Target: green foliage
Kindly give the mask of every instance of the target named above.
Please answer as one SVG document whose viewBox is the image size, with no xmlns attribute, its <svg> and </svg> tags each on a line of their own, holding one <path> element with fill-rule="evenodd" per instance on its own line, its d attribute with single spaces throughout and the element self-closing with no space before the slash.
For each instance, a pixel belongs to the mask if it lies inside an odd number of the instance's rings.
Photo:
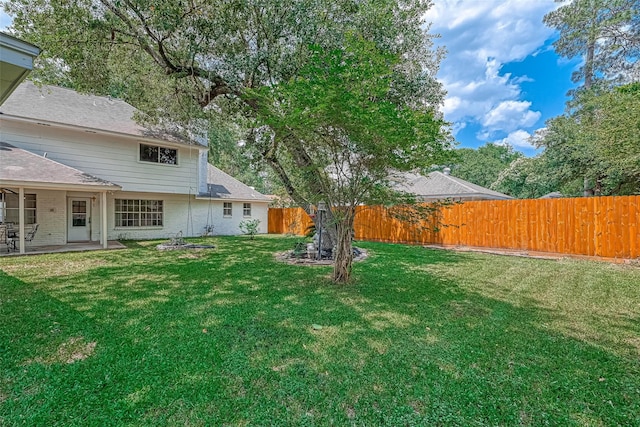
<svg viewBox="0 0 640 427">
<path fill-rule="evenodd" d="M 573 75 L 573 81 L 577 82 L 583 80 L 587 89 L 596 81 L 603 79 L 611 81 L 626 82 L 637 78 L 639 68 L 637 60 L 640 49 L 640 0 L 576 0 L 570 1 L 556 0 L 564 5 L 544 17 L 544 23 L 560 32 L 560 37 L 553 43 L 556 51 L 559 55 L 571 58 L 582 55 L 584 62 L 580 69 Z"/>
<path fill-rule="evenodd" d="M 464 148 L 456 150 L 458 158 L 455 164 L 452 165 L 452 175 L 484 187 L 489 188 L 494 184 L 502 172 L 510 166 L 513 161 L 524 156 L 520 153 L 515 151 L 510 146 L 488 143 L 476 149 Z"/>
<path fill-rule="evenodd" d="M 564 114 L 548 121 L 546 129 L 536 137 L 536 144 L 545 150 L 536 158 L 515 160 L 500 176 L 491 188 L 517 197 L 534 198 L 556 190 L 567 196 L 582 196 L 586 190 L 589 194 L 604 195 L 627 195 L 640 193 L 640 85 L 634 84 L 610 88 L 595 85 L 589 90 L 583 89 L 575 93 Z"/>
<path fill-rule="evenodd" d="M 585 178 L 588 185 L 596 194 L 609 195 L 635 194 L 640 192 L 640 93 L 637 89 L 637 85 L 628 85 L 616 89 L 598 88 L 578 92 L 564 115 L 550 120 L 547 124 L 547 131 L 538 143 L 545 148 L 544 157 L 550 168 L 549 172 L 563 185 L 581 188 Z"/>
<path fill-rule="evenodd" d="M 258 121 L 273 131 L 266 139 L 268 155 L 279 160 L 279 164 L 294 183 L 298 193 L 302 198 L 316 202 L 323 198 L 331 208 L 327 221 L 344 233 L 333 237 L 334 245 L 341 241 L 345 247 L 336 251 L 336 275 L 341 253 L 351 259 L 350 238 L 356 206 L 363 204 L 377 204 L 401 197 L 393 190 L 388 182 L 390 171 L 423 168 L 446 158 L 450 145 L 442 122 L 429 107 L 419 108 L 393 102 L 393 69 L 401 62 L 398 56 L 379 50 L 374 43 L 355 34 L 347 38 L 346 48 L 326 50 L 319 46 L 310 46 L 310 59 L 295 78 L 247 93 L 256 100 Z"/>
<path fill-rule="evenodd" d="M 250 220 L 244 220 L 239 223 L 239 227 L 241 231 L 245 234 L 250 236 L 252 241 L 259 232 L 259 225 L 261 221 L 258 219 L 252 219 Z"/>
<path fill-rule="evenodd" d="M 345 51 L 336 49 L 328 51 L 316 46 L 310 47 L 311 57 L 308 65 L 302 68 L 297 78 L 257 91 L 255 96 L 263 107 L 258 111 L 259 119 L 272 129 L 285 131 L 297 141 L 303 141 L 305 154 L 310 161 L 306 168 L 295 162 L 302 146 L 296 144 L 280 144 L 278 155 L 290 157 L 290 177 L 299 174 L 299 179 L 304 181 L 306 173 L 322 171 L 319 183 L 321 191 L 314 193 L 319 186 L 310 186 L 305 197 L 314 201 L 320 193 L 331 205 L 344 204 L 355 205 L 368 202 L 373 187 L 384 182 L 390 170 L 407 170 L 428 165 L 445 158 L 449 144 L 442 130 L 444 123 L 435 117 L 431 109 L 411 108 L 393 103 L 390 99 L 393 71 L 398 61 L 395 56 L 378 50 L 373 43 L 357 37 L 352 37 Z"/>
<path fill-rule="evenodd" d="M 640 410 L 640 372 L 637 349 L 638 323 L 631 311 L 640 304 L 640 269 L 585 261 L 532 259 L 426 249 L 418 246 L 360 243 L 372 256 L 355 265 L 358 286 L 328 286 L 327 268 L 289 265 L 275 261 L 273 252 L 290 250 L 296 240 L 259 236 L 249 248 L 244 237 L 223 237 L 194 240 L 215 244 L 216 250 L 196 252 L 154 250 L 159 241 L 129 242 L 129 249 L 23 257 L 0 257 L 2 304 L 0 311 L 0 425 L 104 425 L 169 426 L 208 425 L 355 425 L 378 426 L 421 425 L 638 425 Z"/>
<path fill-rule="evenodd" d="M 118 93 L 144 113 L 140 119 L 158 125 L 179 123 L 184 130 L 199 130 L 208 120 L 212 142 L 226 144 L 226 148 L 212 148 L 212 157 L 232 157 L 227 163 L 254 179 L 266 164 L 271 168 L 287 193 L 299 206 L 308 206 L 323 198 L 333 206 L 354 206 L 354 202 L 384 195 L 383 167 L 405 170 L 441 160 L 449 144 L 442 123 L 435 113 L 445 94 L 435 77 L 442 51 L 434 49 L 423 18 L 431 3 L 424 0 L 359 2 L 336 0 L 197 2 L 171 2 L 156 0 L 112 0 L 67 2 L 60 0 L 7 0 L 4 7 L 16 16 L 13 25 L 18 35 L 44 49 L 44 59 L 54 59 L 74 87 L 102 93 Z M 247 129 L 247 150 L 230 149 L 227 132 Z M 232 122 L 238 129 L 218 125 L 225 121 Z"/>
<path fill-rule="evenodd" d="M 555 191 L 559 191 L 564 195 L 575 195 L 581 188 L 575 188 L 569 189 L 561 186 L 556 177 L 553 169 L 548 163 L 548 158 L 544 155 L 540 155 L 532 158 L 521 157 L 515 160 L 504 170 L 500 174 L 495 182 L 491 185 L 491 189 L 510 195 L 516 198 L 538 198 L 544 195 Z"/>
</svg>

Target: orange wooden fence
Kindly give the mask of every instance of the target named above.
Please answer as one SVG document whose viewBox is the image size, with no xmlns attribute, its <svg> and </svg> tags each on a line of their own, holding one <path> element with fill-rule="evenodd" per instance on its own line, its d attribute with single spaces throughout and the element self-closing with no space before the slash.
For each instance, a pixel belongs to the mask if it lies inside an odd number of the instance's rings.
<svg viewBox="0 0 640 427">
<path fill-rule="evenodd" d="M 609 197 L 573 198 L 466 202 L 445 208 L 440 213 L 440 222 L 446 226 L 435 233 L 402 222 L 394 218 L 382 207 L 359 207 L 354 226 L 356 239 L 418 244 L 435 244 L 546 252 L 625 259 L 640 258 L 640 196 Z M 313 222 L 301 208 L 269 209 L 269 233 L 281 234 L 288 233 L 299 235 Z"/>
<path fill-rule="evenodd" d="M 313 221 L 302 208 L 269 208 L 268 215 L 268 234 L 283 234 L 304 235 L 307 228 L 311 225 L 313 225 Z"/>
</svg>

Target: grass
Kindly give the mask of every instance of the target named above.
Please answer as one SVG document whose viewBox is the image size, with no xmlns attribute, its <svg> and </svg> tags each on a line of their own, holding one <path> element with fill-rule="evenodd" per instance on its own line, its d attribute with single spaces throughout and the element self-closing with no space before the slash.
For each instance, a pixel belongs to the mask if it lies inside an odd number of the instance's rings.
<svg viewBox="0 0 640 427">
<path fill-rule="evenodd" d="M 640 425 L 640 268 L 572 260 L 551 261 L 479 254 L 464 254 L 399 245 L 362 243 L 372 256 L 355 266 L 355 283 L 345 287 L 330 284 L 330 267 L 303 267 L 276 262 L 272 253 L 293 247 L 294 239 L 261 236 L 252 241 L 242 237 L 205 239 L 218 247 L 213 250 L 195 252 L 154 250 L 155 242 L 130 242 L 126 250 L 0 259 L 0 425 L 154 425 L 573 425 L 577 426 Z"/>
</svg>

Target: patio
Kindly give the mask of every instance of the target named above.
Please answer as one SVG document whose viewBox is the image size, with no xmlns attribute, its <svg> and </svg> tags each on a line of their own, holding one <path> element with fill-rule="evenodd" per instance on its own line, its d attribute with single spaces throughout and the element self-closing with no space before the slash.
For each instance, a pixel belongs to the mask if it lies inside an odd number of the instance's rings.
<svg viewBox="0 0 640 427">
<path fill-rule="evenodd" d="M 30 255 L 54 253 L 91 251 L 98 250 L 105 250 L 100 242 L 75 242 L 62 245 L 25 245 L 25 254 L 21 254 L 18 252 L 7 252 L 7 249 L 5 245 L 0 245 L 0 257 L 13 256 Z M 106 250 L 124 249 L 127 247 L 118 241 L 108 241 L 108 246 Z"/>
</svg>

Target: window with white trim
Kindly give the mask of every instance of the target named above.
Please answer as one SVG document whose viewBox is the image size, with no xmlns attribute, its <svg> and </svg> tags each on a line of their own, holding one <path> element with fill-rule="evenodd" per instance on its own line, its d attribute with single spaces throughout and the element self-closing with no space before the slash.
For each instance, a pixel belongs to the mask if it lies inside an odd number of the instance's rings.
<svg viewBox="0 0 640 427">
<path fill-rule="evenodd" d="M 0 223 L 12 223 L 19 224 L 19 194 L 17 194 L 6 192 L 2 192 L 0 195 Z M 28 225 L 35 224 L 37 216 L 36 215 L 36 194 L 24 194 L 24 206 L 25 224 Z"/>
<path fill-rule="evenodd" d="M 226 217 L 231 217 L 232 215 L 232 203 L 230 202 L 224 202 L 223 205 L 223 216 Z"/>
<path fill-rule="evenodd" d="M 243 216 L 246 217 L 251 217 L 251 203 L 243 203 Z"/>
<path fill-rule="evenodd" d="M 163 200 L 115 199 L 115 227 L 154 227 L 163 226 Z"/>
<path fill-rule="evenodd" d="M 175 149 L 163 147 L 144 144 L 140 144 L 140 161 L 155 163 L 174 165 L 178 165 L 177 158 L 177 150 Z"/>
</svg>

